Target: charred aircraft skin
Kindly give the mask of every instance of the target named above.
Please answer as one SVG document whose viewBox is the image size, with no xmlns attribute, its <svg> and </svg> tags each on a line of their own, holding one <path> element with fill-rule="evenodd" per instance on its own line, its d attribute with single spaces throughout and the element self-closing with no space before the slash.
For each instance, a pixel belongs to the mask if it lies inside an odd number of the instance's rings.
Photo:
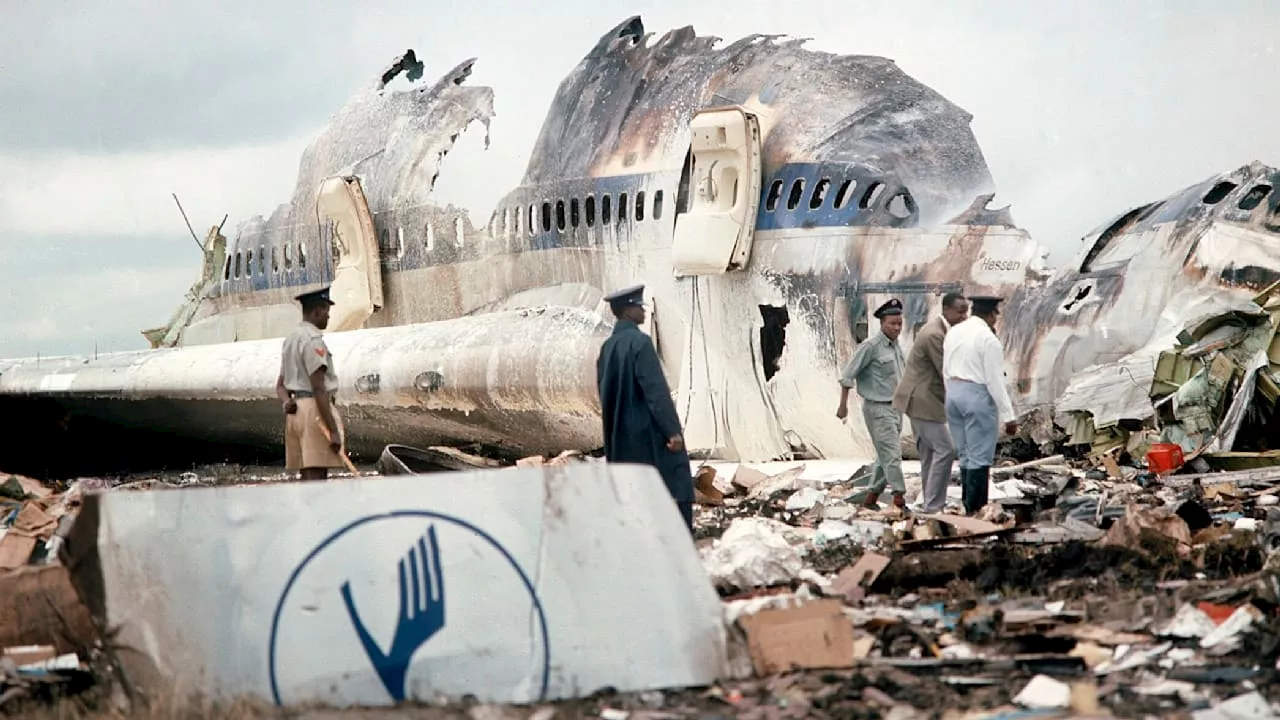
<svg viewBox="0 0 1280 720">
<path fill-rule="evenodd" d="M 1011 299 L 999 330 L 1005 345 L 1013 400 L 1019 412 L 1036 420 L 1037 434 L 1043 440 L 1051 435 L 1050 422 L 1075 378 L 1088 367 L 1116 362 L 1148 346 L 1164 349 L 1172 345 L 1170 337 L 1194 317 L 1234 301 L 1247 300 L 1280 277 L 1280 194 L 1274 191 L 1280 178 L 1278 169 L 1255 162 L 1178 191 L 1167 198 L 1129 210 L 1084 238 L 1078 255 L 1042 285 L 1021 289 Z M 1138 362 L 1128 371 L 1143 403 L 1155 364 Z M 1118 418 L 1102 416 L 1099 425 Z"/>
<path fill-rule="evenodd" d="M 865 456 L 871 448 L 861 423 L 842 424 L 834 418 L 836 377 L 855 345 L 876 329 L 869 312 L 891 295 L 907 304 L 906 345 L 946 290 L 1004 294 L 1041 278 L 1042 249 L 1014 225 L 1007 209 L 988 210 L 993 184 L 965 112 L 881 58 L 831 55 L 759 35 L 722 47 L 684 27 L 651 42 L 637 16 L 606 33 L 558 88 L 521 184 L 502 199 L 485 228 L 473 228 L 465 211 L 435 204 L 430 193 L 444 155 L 467 125 L 493 117 L 492 90 L 465 86 L 470 60 L 425 89 L 395 92 L 382 87 L 397 70 L 415 67 L 409 54 L 346 106 L 305 154 L 292 202 L 241 226 L 221 269 L 174 329 L 162 363 L 145 352 L 39 369 L 21 363 L 0 369 L 0 394 L 30 394 L 76 402 L 76 411 L 142 426 L 156 421 L 145 402 L 160 403 L 183 430 L 245 443 L 278 443 L 279 412 L 272 400 L 280 338 L 299 322 L 294 295 L 323 283 L 335 283 L 336 315 L 356 331 L 328 333 L 342 386 L 337 398 L 368 451 L 387 443 L 478 443 L 509 454 L 599 448 L 593 357 L 611 322 L 601 296 L 616 287 L 643 281 L 652 309 L 650 331 L 673 385 L 691 451 L 753 461 L 800 453 Z M 558 354 L 545 343 L 546 321 L 528 313 L 578 318 L 555 327 Z M 726 250 L 720 267 L 688 260 L 716 242 Z M 695 221 L 714 215 L 730 235 L 690 233 Z M 213 419 L 219 401 L 239 409 L 235 429 Z M 430 396 L 417 380 L 429 375 Z"/>
</svg>

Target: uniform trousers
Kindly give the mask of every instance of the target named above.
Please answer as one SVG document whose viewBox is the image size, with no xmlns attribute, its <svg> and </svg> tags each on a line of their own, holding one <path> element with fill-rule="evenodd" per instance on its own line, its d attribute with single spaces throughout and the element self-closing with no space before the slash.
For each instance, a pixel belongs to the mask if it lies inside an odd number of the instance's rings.
<svg viewBox="0 0 1280 720">
<path fill-rule="evenodd" d="M 904 494 L 906 489 L 902 470 L 901 443 L 902 415 L 888 402 L 873 401 L 862 398 L 863 417 L 875 450 L 876 458 L 869 491 L 879 494 L 887 485 L 894 494 Z"/>
</svg>

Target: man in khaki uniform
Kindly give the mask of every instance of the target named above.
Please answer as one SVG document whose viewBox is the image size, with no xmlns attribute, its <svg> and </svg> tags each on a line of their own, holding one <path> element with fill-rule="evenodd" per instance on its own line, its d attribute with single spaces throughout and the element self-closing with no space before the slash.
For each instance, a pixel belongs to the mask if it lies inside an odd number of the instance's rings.
<svg viewBox="0 0 1280 720">
<path fill-rule="evenodd" d="M 836 416 L 843 421 L 848 413 L 847 402 L 849 391 L 855 386 L 862 399 L 863 418 L 874 447 L 876 456 L 869 493 L 864 500 L 866 507 L 878 508 L 878 498 L 887 485 L 891 489 L 893 506 L 905 508 L 905 485 L 901 465 L 901 415 L 891 404 L 894 391 L 900 380 L 905 362 L 897 341 L 903 326 L 902 302 L 893 297 L 872 313 L 880 322 L 880 331 L 858 346 L 840 378 L 841 394 Z"/>
<path fill-rule="evenodd" d="M 343 447 L 344 433 L 340 417 L 333 405 L 333 396 L 339 387 L 333 361 L 322 334 L 328 323 L 332 303 L 328 287 L 295 297 L 302 305 L 303 319 L 297 328 L 284 339 L 280 373 L 277 380 L 276 391 L 285 415 L 286 469 L 299 471 L 299 480 L 326 479 L 329 468 L 340 468 L 344 466 L 340 453 Z"/>
<path fill-rule="evenodd" d="M 921 465 L 922 492 L 920 507 L 926 514 L 945 510 L 947 488 L 956 454 L 947 424 L 943 370 L 943 351 L 944 339 L 949 328 L 965 320 L 968 314 L 968 301 L 960 293 L 948 293 L 942 297 L 942 315 L 926 324 L 917 334 L 906 361 L 905 371 L 893 397 L 893 407 L 907 416 L 910 420 Z"/>
</svg>

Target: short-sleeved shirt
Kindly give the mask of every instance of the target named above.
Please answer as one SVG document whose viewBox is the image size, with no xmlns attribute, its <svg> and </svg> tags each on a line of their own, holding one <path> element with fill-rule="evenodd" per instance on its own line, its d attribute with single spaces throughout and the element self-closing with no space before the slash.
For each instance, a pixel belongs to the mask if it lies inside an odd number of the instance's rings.
<svg viewBox="0 0 1280 720">
<path fill-rule="evenodd" d="M 905 361 L 901 348 L 896 342 L 888 339 L 883 333 L 878 332 L 858 347 L 843 372 L 840 382 L 845 387 L 856 387 L 858 392 L 864 399 L 876 402 L 890 402 L 903 372 Z"/>
<path fill-rule="evenodd" d="M 310 375 L 322 366 L 325 367 L 325 388 L 330 394 L 338 390 L 338 381 L 333 359 L 324 341 L 322 333 L 316 326 L 304 320 L 284 339 L 282 351 L 281 372 L 285 388 L 293 392 L 311 392 Z"/>
</svg>

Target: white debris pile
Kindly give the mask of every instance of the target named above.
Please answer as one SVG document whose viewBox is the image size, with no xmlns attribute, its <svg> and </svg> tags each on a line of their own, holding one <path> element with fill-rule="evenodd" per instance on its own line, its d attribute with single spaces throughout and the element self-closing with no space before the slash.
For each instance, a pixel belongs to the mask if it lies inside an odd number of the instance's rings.
<svg viewBox="0 0 1280 720">
<path fill-rule="evenodd" d="M 703 552 L 703 563 L 717 588 L 728 590 L 757 588 L 789 583 L 798 577 L 804 566 L 802 554 L 796 543 L 788 540 L 788 534 L 794 536 L 794 530 L 783 523 L 765 518 L 741 518 L 733 521 L 724 534 Z"/>
</svg>

